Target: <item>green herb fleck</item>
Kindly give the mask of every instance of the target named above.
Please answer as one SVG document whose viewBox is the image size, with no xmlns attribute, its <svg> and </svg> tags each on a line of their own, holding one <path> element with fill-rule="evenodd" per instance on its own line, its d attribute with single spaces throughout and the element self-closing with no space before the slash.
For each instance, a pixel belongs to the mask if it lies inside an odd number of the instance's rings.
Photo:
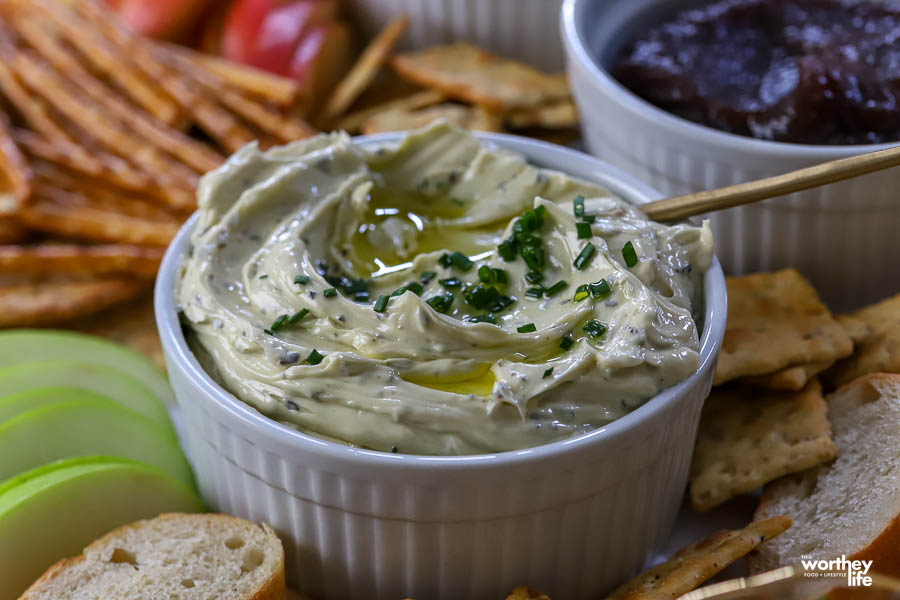
<svg viewBox="0 0 900 600">
<path fill-rule="evenodd" d="M 454 251 L 453 253 L 449 255 L 449 262 L 454 266 L 464 271 L 467 271 L 471 269 L 474 263 L 464 254 L 458 251 Z"/>
<path fill-rule="evenodd" d="M 499 291 L 493 287 L 487 287 L 479 284 L 468 289 L 464 292 L 466 302 L 476 308 L 484 308 L 496 302 L 500 297 Z"/>
<path fill-rule="evenodd" d="M 545 289 L 545 294 L 548 298 L 554 296 L 568 287 L 568 283 L 564 280 L 560 280 L 548 288 Z"/>
<path fill-rule="evenodd" d="M 316 365 L 320 364 L 325 357 L 321 354 L 314 348 L 306 358 L 304 361 L 312 365 Z"/>
<path fill-rule="evenodd" d="M 581 222 L 576 223 L 577 239 L 586 239 L 592 237 L 592 231 L 590 223 Z"/>
<path fill-rule="evenodd" d="M 545 379 L 549 377 L 553 374 L 554 368 L 552 367 L 547 369 L 546 369 L 543 374 L 542 378 Z"/>
<path fill-rule="evenodd" d="M 611 293 L 611 288 L 607 280 L 601 279 L 600 281 L 589 284 L 588 288 L 592 297 L 596 299 L 602 299 L 608 297 Z"/>
<path fill-rule="evenodd" d="M 575 302 L 579 302 L 585 299 L 590 295 L 588 287 L 588 284 L 582 284 L 577 288 L 573 299 Z"/>
<path fill-rule="evenodd" d="M 406 286 L 402 286 L 394 291 L 389 295 L 392 297 L 396 297 L 401 295 L 407 291 L 408 287 Z"/>
<path fill-rule="evenodd" d="M 575 217 L 583 217 L 585 213 L 584 202 L 584 196 L 579 195 L 574 198 L 573 203 L 573 211 Z"/>
<path fill-rule="evenodd" d="M 631 241 L 627 241 L 622 250 L 622 255 L 625 261 L 626 266 L 630 268 L 637 264 L 638 260 L 637 254 Z"/>
<path fill-rule="evenodd" d="M 387 295 L 380 295 L 376 301 L 373 308 L 375 312 L 384 313 L 386 309 L 390 297 Z"/>
<path fill-rule="evenodd" d="M 607 325 L 597 320 L 593 319 L 588 321 L 585 325 L 583 329 L 587 334 L 596 339 L 602 337 L 607 330 Z"/>
<path fill-rule="evenodd" d="M 434 296 L 426 300 L 426 303 L 439 313 L 447 313 L 453 302 L 454 298 L 454 294 L 450 293 L 450 294 Z"/>
<path fill-rule="evenodd" d="M 439 282 L 443 287 L 448 288 L 456 288 L 461 286 L 462 282 L 457 278 L 448 278 L 439 280 Z"/>
<path fill-rule="evenodd" d="M 310 278 L 308 275 L 302 275 L 297 275 L 294 279 L 294 283 L 300 285 L 305 285 L 309 282 Z"/>
<path fill-rule="evenodd" d="M 530 333 L 536 331 L 536 327 L 534 323 L 528 323 L 517 328 L 517 332 L 522 333 Z"/>
<path fill-rule="evenodd" d="M 278 316 L 272 324 L 269 329 L 273 332 L 277 331 L 283 327 L 286 323 L 289 318 L 289 315 L 285 314 Z"/>
<path fill-rule="evenodd" d="M 527 289 L 525 293 L 526 297 L 537 299 L 542 297 L 544 292 L 544 288 L 540 287 L 533 287 Z"/>
<path fill-rule="evenodd" d="M 333 288 L 328 288 L 323 291 L 323 295 L 328 298 L 330 298 L 334 297 L 338 295 L 337 289 Z"/>
<path fill-rule="evenodd" d="M 490 284 L 506 284 L 508 281 L 508 275 L 506 271 L 502 269 L 493 268 L 487 265 L 482 265 L 478 270 L 478 277 L 482 282 Z"/>
<path fill-rule="evenodd" d="M 561 340 L 559 345 L 563 350 L 567 350 L 571 349 L 575 342 L 571 335 L 567 334 Z"/>
<path fill-rule="evenodd" d="M 596 252 L 596 248 L 592 243 L 588 242 L 573 262 L 574 267 L 579 270 L 583 270 L 589 263 Z"/>
<path fill-rule="evenodd" d="M 544 278 L 544 274 L 539 271 L 528 271 L 525 276 L 525 278 L 529 283 L 536 284 L 540 284 Z"/>
<path fill-rule="evenodd" d="M 296 312 L 287 319 L 287 324 L 293 325 L 302 320 L 306 316 L 311 312 L 306 308 L 302 308 Z"/>
<path fill-rule="evenodd" d="M 436 276 L 436 272 L 432 271 L 425 271 L 420 274 L 420 279 L 423 283 L 427 283 L 431 281 Z"/>
<path fill-rule="evenodd" d="M 424 287 L 418 282 L 414 281 L 409 283 L 404 287 L 418 296 L 420 296 L 424 290 Z"/>
<path fill-rule="evenodd" d="M 531 270 L 539 270 L 543 269 L 545 262 L 543 249 L 538 245 L 527 245 L 519 248 L 519 253 L 526 264 Z"/>
<path fill-rule="evenodd" d="M 515 259 L 517 251 L 517 246 L 514 238 L 510 238 L 505 240 L 498 245 L 498 253 L 504 261 L 509 262 Z"/>
</svg>

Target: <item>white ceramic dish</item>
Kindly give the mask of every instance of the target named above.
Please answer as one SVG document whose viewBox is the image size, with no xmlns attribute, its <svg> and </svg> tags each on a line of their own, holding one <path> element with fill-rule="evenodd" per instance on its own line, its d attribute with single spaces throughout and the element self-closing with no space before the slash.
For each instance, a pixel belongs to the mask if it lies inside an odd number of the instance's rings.
<svg viewBox="0 0 900 600">
<path fill-rule="evenodd" d="M 410 24 L 401 44 L 402 48 L 411 49 L 455 41 L 468 41 L 506 57 L 517 59 L 549 72 L 561 72 L 564 67 L 564 54 L 557 24 L 562 0 L 345 0 L 348 15 L 356 21 L 361 31 L 367 38 L 372 36 L 394 16 L 405 12 L 410 18 Z"/>
<path fill-rule="evenodd" d="M 517 452 L 459 457 L 406 456 L 363 450 L 317 439 L 271 421 L 224 390 L 204 372 L 185 342 L 176 311 L 173 285 L 183 256 L 188 250 L 195 217 L 184 226 L 168 250 L 157 280 L 155 299 L 156 318 L 170 376 L 181 411 L 187 453 L 196 472 L 202 495 L 214 509 L 270 523 L 285 542 L 289 582 L 299 590 L 319 598 L 381 600 L 411 597 L 430 599 L 500 598 L 515 585 L 530 584 L 557 598 L 593 599 L 638 569 L 648 553 L 665 542 L 681 503 L 702 403 L 708 394 L 724 330 L 726 307 L 724 279 L 717 260 L 704 277 L 705 304 L 700 367 L 690 378 L 662 392 L 634 412 L 609 425 L 579 437 Z M 513 136 L 480 134 L 481 140 L 520 152 L 534 163 L 601 183 L 621 197 L 640 203 L 658 196 L 652 189 L 592 157 L 560 147 Z M 357 139 L 362 145 L 397 141 L 398 133 Z"/>
<path fill-rule="evenodd" d="M 725 133 L 674 116 L 637 97 L 611 77 L 605 68 L 633 33 L 684 8 L 702 3 L 697 0 L 565 0 L 561 20 L 570 81 L 581 118 L 583 139 L 589 152 L 634 175 L 668 195 L 713 188 L 769 176 L 825 161 L 891 146 L 887 145 L 823 146 L 771 142 Z M 865 304 L 900 291 L 900 255 L 897 251 L 896 233 L 900 227 L 900 201 L 897 197 L 900 169 L 894 169 L 710 215 L 717 244 L 717 252 L 727 274 L 737 274 L 794 266 L 808 276 L 834 311 Z"/>
</svg>

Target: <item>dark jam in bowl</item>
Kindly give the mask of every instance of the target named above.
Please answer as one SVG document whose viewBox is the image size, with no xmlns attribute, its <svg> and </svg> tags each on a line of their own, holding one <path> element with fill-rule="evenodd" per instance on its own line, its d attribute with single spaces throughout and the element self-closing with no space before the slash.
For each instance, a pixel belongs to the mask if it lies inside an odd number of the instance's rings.
<svg viewBox="0 0 900 600">
<path fill-rule="evenodd" d="M 624 47 L 613 63 L 612 75 L 637 95 L 675 115 L 728 132 L 769 140 L 813 144 L 868 144 L 900 140 L 900 10 L 897 3 L 843 2 L 832 0 L 729 0 L 682 12 L 674 18 L 643 32 Z"/>
</svg>

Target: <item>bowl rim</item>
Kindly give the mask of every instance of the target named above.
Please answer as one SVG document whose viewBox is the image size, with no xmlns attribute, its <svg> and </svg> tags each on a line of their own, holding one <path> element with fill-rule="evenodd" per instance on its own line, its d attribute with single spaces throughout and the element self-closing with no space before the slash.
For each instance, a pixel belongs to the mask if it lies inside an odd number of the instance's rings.
<svg viewBox="0 0 900 600">
<path fill-rule="evenodd" d="M 574 60 L 606 95 L 638 118 L 650 120 L 655 127 L 663 128 L 671 135 L 688 139 L 700 145 L 713 145 L 736 152 L 741 152 L 765 157 L 786 158 L 833 159 L 895 147 L 900 141 L 871 144 L 843 145 L 807 144 L 764 140 L 723 131 L 679 117 L 645 100 L 620 83 L 597 61 L 587 46 L 582 25 L 578 22 L 578 14 L 584 5 L 602 0 L 564 0 L 560 15 L 560 25 L 564 46 L 570 63 Z M 665 0 L 656 0 L 657 5 Z"/>
<path fill-rule="evenodd" d="M 569 454 L 592 446 L 615 442 L 647 422 L 664 415 L 667 407 L 691 392 L 708 371 L 714 369 L 724 334 L 727 302 L 724 274 L 716 256 L 704 277 L 704 323 L 700 338 L 700 362 L 696 371 L 688 377 L 654 396 L 632 412 L 608 424 L 583 434 L 534 447 L 511 451 L 472 455 L 442 456 L 399 454 L 358 448 L 320 438 L 291 428 L 267 417 L 220 386 L 202 367 L 187 345 L 176 308 L 175 279 L 184 255 L 190 247 L 190 237 L 199 215 L 195 212 L 181 228 L 168 247 L 159 270 L 154 292 L 154 306 L 157 325 L 163 349 L 171 369 L 177 369 L 187 377 L 223 411 L 252 429 L 256 434 L 269 437 L 308 456 L 366 467 L 423 471 L 483 468 L 510 467 L 533 461 L 552 460 L 562 453 Z M 534 156 L 552 154 L 561 162 L 574 162 L 590 166 L 592 180 L 605 185 L 614 193 L 639 204 L 659 197 L 659 193 L 630 175 L 596 158 L 580 152 L 545 142 L 513 135 L 477 132 L 474 136 L 487 146 L 510 149 L 524 155 L 529 162 L 540 164 L 543 160 Z M 400 141 L 405 134 L 401 132 L 354 137 L 353 142 L 368 145 Z"/>
</svg>

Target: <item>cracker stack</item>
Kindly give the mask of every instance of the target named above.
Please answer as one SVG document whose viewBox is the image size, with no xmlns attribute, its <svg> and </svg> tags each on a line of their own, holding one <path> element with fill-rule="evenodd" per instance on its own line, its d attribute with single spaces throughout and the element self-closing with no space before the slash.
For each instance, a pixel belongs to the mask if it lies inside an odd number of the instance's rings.
<svg viewBox="0 0 900 600">
<path fill-rule="evenodd" d="M 826 308 L 813 288 L 795 269 L 728 278 L 729 312 L 725 336 L 715 380 L 716 387 L 705 405 L 691 471 L 690 496 L 695 510 L 706 511 L 740 494 L 751 492 L 780 477 L 803 470 L 833 459 L 835 455 L 822 387 L 815 376 L 852 352 L 854 342 Z"/>
</svg>

